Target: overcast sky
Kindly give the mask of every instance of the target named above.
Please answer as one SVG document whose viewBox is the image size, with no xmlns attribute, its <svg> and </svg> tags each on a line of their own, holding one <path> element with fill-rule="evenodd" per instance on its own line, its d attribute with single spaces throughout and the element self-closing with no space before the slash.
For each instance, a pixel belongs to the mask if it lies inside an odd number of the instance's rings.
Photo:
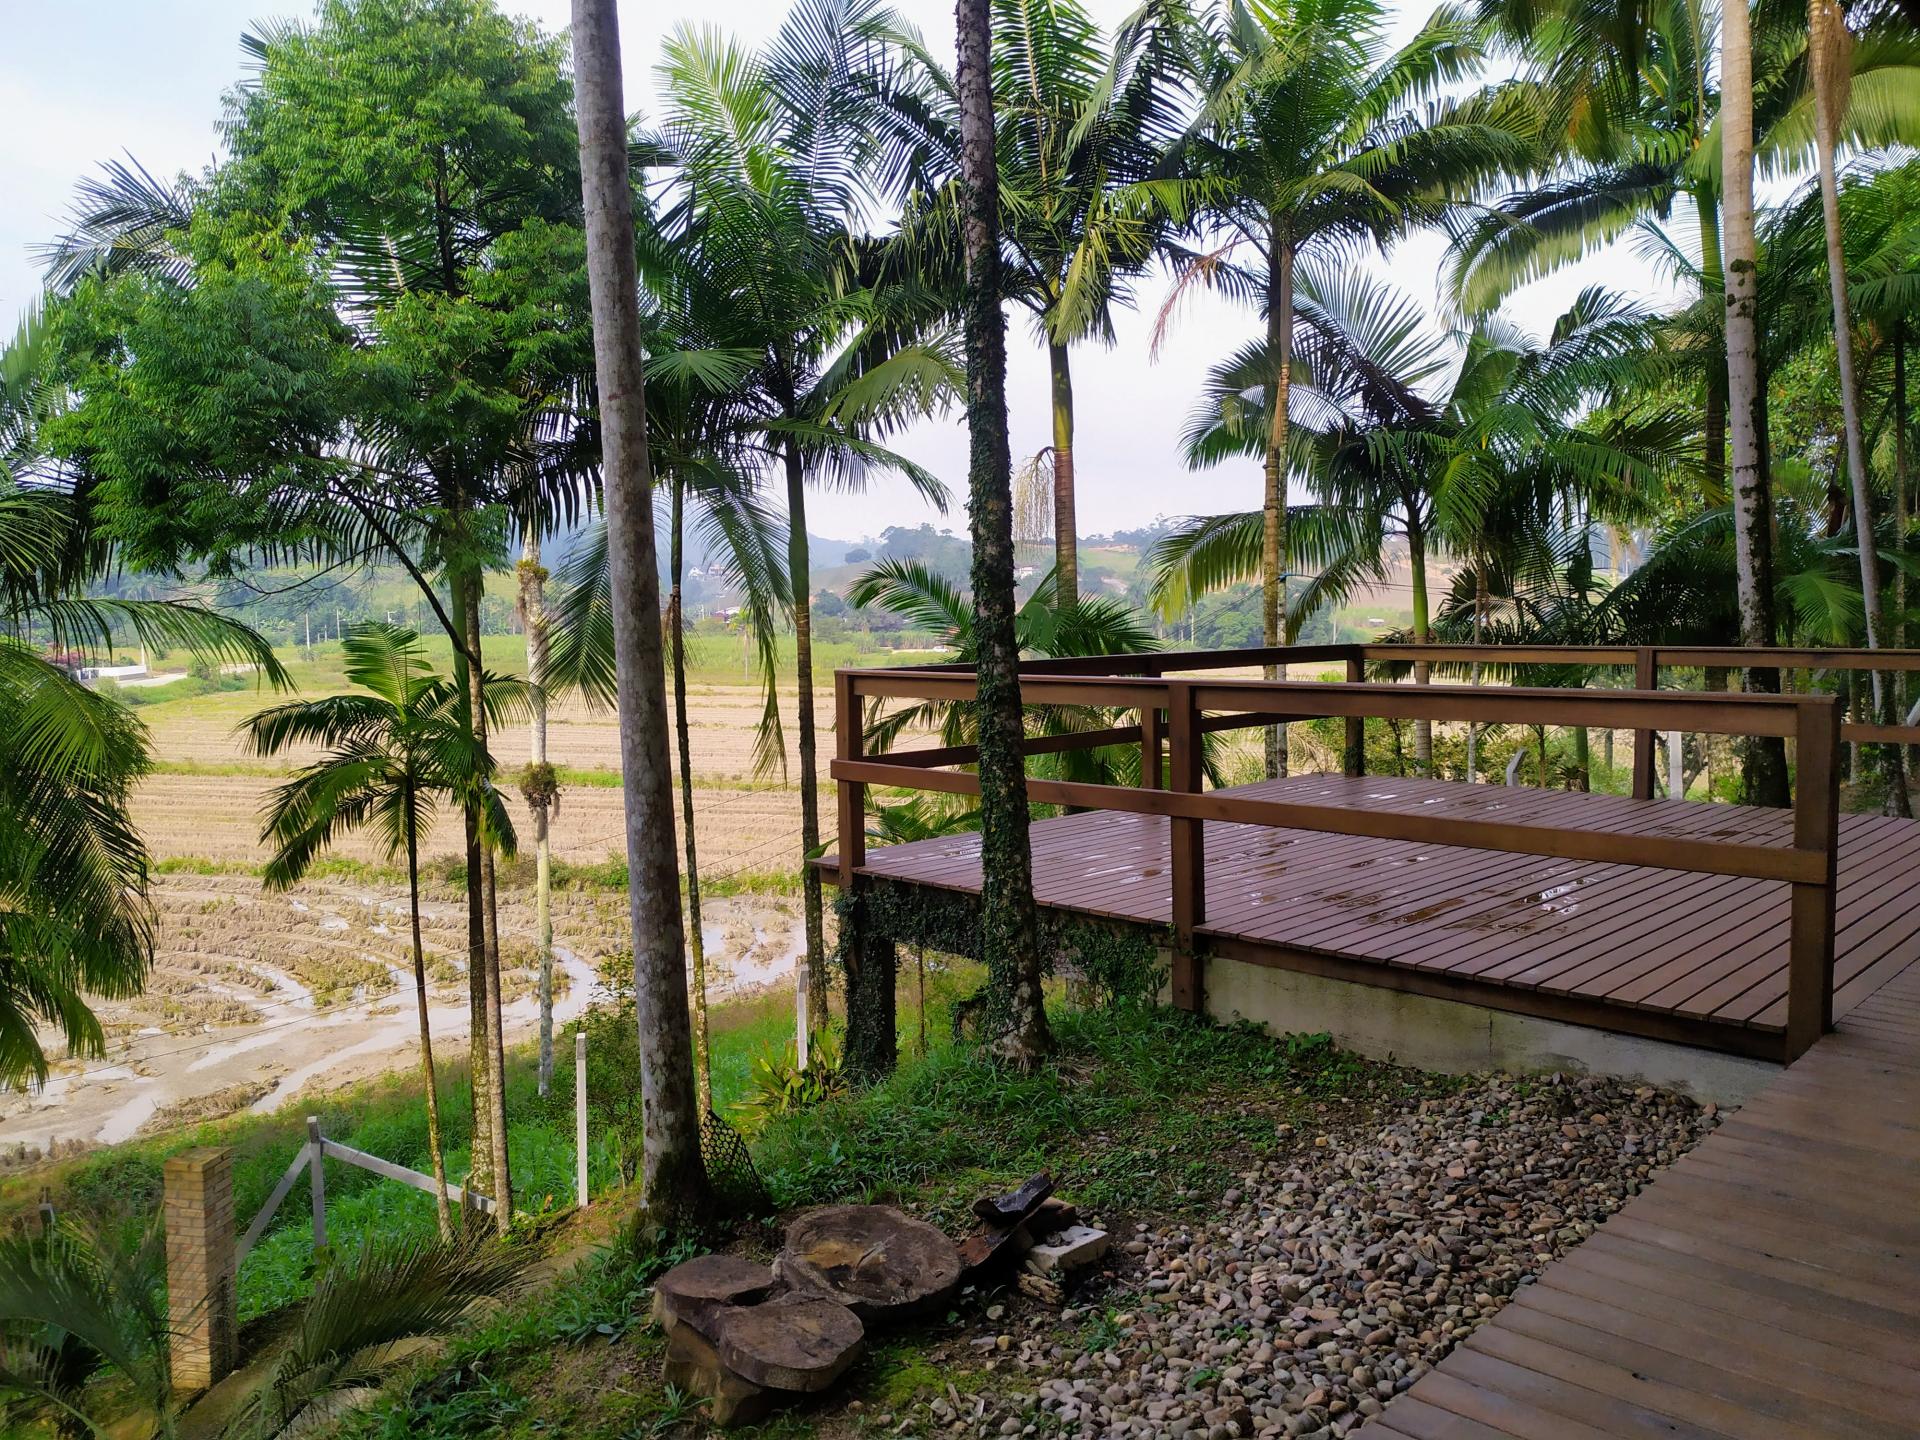
<svg viewBox="0 0 1920 1440">
<path fill-rule="evenodd" d="M 161 177 L 204 168 L 216 155 L 220 95 L 240 74 L 238 37 L 255 19 L 308 12 L 306 4 L 257 0 L 0 0 L 0 263 L 0 317 L 8 325 L 40 287 L 34 248 L 55 233 L 76 179 L 124 151 Z M 1180 457 L 1179 435 L 1206 366 L 1244 343 L 1260 322 L 1251 312 L 1208 299 L 1187 308 L 1157 358 L 1149 358 L 1147 338 L 1167 282 L 1152 275 L 1141 286 L 1137 312 L 1122 316 L 1115 347 L 1082 346 L 1075 354 L 1079 515 L 1083 534 L 1139 526 L 1156 518 L 1252 507 L 1259 496 L 1259 472 L 1250 462 L 1192 474 Z M 784 8 L 773 0 L 627 0 L 622 15 L 628 108 L 650 108 L 652 73 L 661 36 L 687 16 L 758 41 L 776 27 Z M 809 529 L 852 540 L 925 519 L 964 530 L 963 512 L 940 521 L 905 484 L 878 479 L 864 496 L 823 493 L 810 502 Z M 1542 330 L 1585 284 L 1604 283 L 1641 295 L 1661 294 L 1660 281 L 1627 249 L 1617 249 L 1516 295 L 1509 309 L 1526 324 Z M 1010 333 L 1010 403 L 1016 459 L 1049 444 L 1045 359 L 1023 314 L 1015 314 Z M 899 444 L 964 494 L 965 424 L 957 414 L 919 426 Z M 1395 281 L 1429 304 L 1437 294 L 1443 245 L 1435 236 L 1405 241 L 1385 263 Z M 954 23 L 949 0 L 897 0 L 898 8 L 950 58 Z M 567 24 L 570 0 L 501 0 L 551 31 Z M 1088 0 L 1096 14 L 1109 24 L 1132 9 L 1138 0 Z M 1431 6 L 1408 4 L 1399 31 L 1410 33 Z"/>
</svg>

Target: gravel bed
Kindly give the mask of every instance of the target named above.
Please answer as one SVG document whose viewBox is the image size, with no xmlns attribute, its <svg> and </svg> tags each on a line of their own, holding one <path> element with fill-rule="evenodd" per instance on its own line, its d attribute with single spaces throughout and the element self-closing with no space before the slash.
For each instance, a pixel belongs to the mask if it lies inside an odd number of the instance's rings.
<svg viewBox="0 0 1920 1440">
<path fill-rule="evenodd" d="M 1055 1314 L 1021 1300 L 990 1306 L 974 1346 L 989 1359 L 984 1384 L 885 1418 L 901 1434 L 1258 1437 L 1343 1436 L 1412 1384 L 1528 1281 L 1712 1128 L 1716 1112 L 1669 1093 L 1592 1077 L 1480 1077 L 1457 1092 L 1391 1113 L 1336 1104 L 1299 1129 L 1282 1123 L 1275 1155 L 1231 1180 L 1205 1217 L 1138 1221 L 1117 1227 L 1114 1273 L 1094 1279 L 1076 1306 Z"/>
</svg>

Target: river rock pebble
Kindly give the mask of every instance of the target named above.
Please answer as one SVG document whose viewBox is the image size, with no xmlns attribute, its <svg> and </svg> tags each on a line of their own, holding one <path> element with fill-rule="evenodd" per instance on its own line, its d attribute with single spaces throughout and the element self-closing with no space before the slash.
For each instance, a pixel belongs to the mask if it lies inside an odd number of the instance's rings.
<svg viewBox="0 0 1920 1440">
<path fill-rule="evenodd" d="M 1526 1284 L 1713 1127 L 1714 1113 L 1669 1092 L 1588 1076 L 1480 1077 L 1453 1093 L 1389 1109 L 1332 1102 L 1277 1129 L 1275 1150 L 1253 1169 L 1223 1178 L 1218 1201 L 1185 1218 L 1140 1217 L 1122 1230 L 1108 1292 L 1058 1316 L 1029 1303 L 991 1324 L 997 1352 L 986 1384 L 896 1418 L 896 1434 L 1031 1435 L 1333 1440 L 1378 1414 Z"/>
</svg>

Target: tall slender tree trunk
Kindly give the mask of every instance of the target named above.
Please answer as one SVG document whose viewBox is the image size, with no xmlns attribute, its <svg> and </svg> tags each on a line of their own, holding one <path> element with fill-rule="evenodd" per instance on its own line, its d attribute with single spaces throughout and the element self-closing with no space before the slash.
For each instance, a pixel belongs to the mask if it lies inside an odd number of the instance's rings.
<svg viewBox="0 0 1920 1440">
<path fill-rule="evenodd" d="M 991 79 L 990 0 L 958 0 L 956 13 L 966 272 L 965 332 L 970 443 L 969 508 L 973 546 L 972 581 L 978 643 L 976 704 L 982 823 L 981 953 L 987 967 L 991 1012 L 996 1023 L 995 1052 L 1017 1064 L 1029 1065 L 1052 1047 L 1044 1006 L 1032 875 L 1022 713 L 1014 616 L 1011 463 L 1007 423 L 1005 327 L 1001 293 L 997 170 Z"/>
<path fill-rule="evenodd" d="M 463 800 L 463 829 L 467 915 L 467 952 L 469 1015 L 468 1053 L 472 1141 L 467 1187 L 490 1197 L 494 1192 L 492 1128 L 492 1096 L 493 1070 L 488 1042 L 488 965 L 482 856 L 483 848 L 477 802 L 471 796 Z M 465 628 L 454 639 L 454 677 L 471 702 L 471 672 L 475 669 L 467 657 Z M 449 598 L 456 625 L 462 625 L 466 611 L 467 576 L 456 569 L 449 576 Z M 466 1223 L 476 1224 L 476 1216 L 469 1211 Z"/>
<path fill-rule="evenodd" d="M 518 572 L 520 610 L 527 644 L 528 680 L 534 692 L 530 722 L 529 783 L 524 789 L 532 818 L 536 855 L 536 940 L 539 1014 L 538 1093 L 544 1097 L 549 1091 L 553 1067 L 553 944 L 550 828 L 554 789 L 548 761 L 548 706 L 544 688 L 547 671 L 548 625 L 544 602 L 545 572 L 537 531 L 528 525 Z"/>
<path fill-rule="evenodd" d="M 1721 110 L 1728 391 L 1739 610 L 1743 646 L 1772 647 L 1774 639 L 1771 491 L 1763 455 L 1763 418 L 1757 330 L 1757 255 L 1753 208 L 1753 95 L 1751 22 L 1745 0 L 1735 0 L 1723 12 Z M 1748 741 L 1745 770 L 1748 801 L 1784 807 L 1790 799 L 1784 745 L 1780 739 L 1761 737 Z M 1771 667 L 1750 667 L 1745 674 L 1745 689 L 1763 693 L 1778 692 L 1779 673 Z"/>
<path fill-rule="evenodd" d="M 1068 346 L 1049 341 L 1053 451 L 1053 498 L 1055 545 L 1056 597 L 1062 611 L 1076 607 L 1079 596 L 1074 438 L 1074 405 Z"/>
<path fill-rule="evenodd" d="M 1407 532 L 1412 600 L 1414 639 L 1418 647 L 1431 642 L 1431 622 L 1426 559 L 1426 538 L 1423 527 L 1414 517 L 1413 501 L 1409 496 Z M 1417 773 L 1430 777 L 1433 768 L 1432 721 L 1424 718 L 1415 721 L 1415 761 Z M 1413 680 L 1416 685 L 1430 684 L 1430 665 L 1425 661 L 1414 661 Z"/>
<path fill-rule="evenodd" d="M 701 1153 L 675 848 L 656 554 L 653 529 L 627 123 L 622 91 L 616 0 L 572 0 L 574 68 L 607 518 L 642 1097 L 644 1190 L 652 1215 L 673 1229 L 705 1221 L 712 1195 Z"/>
<path fill-rule="evenodd" d="M 491 1150 L 495 1228 L 503 1235 L 512 1227 L 512 1190 L 508 1146 L 509 1134 L 506 1110 L 506 1071 L 504 1059 L 504 1025 L 501 998 L 502 981 L 497 902 L 496 843 L 482 832 L 480 839 L 485 967 L 485 1038 L 491 1081 L 487 1091 L 490 1109 L 488 1134 Z M 471 573 L 465 591 L 464 620 L 467 648 L 474 661 L 468 667 L 468 693 L 476 755 L 483 766 L 488 760 L 489 735 L 484 703 L 484 675 L 481 665 L 480 576 Z"/>
<path fill-rule="evenodd" d="M 1270 425 L 1264 467 L 1262 559 L 1263 644 L 1271 648 L 1285 643 L 1287 623 L 1287 573 L 1290 561 L 1288 529 L 1288 462 L 1289 406 L 1294 318 L 1295 249 L 1281 224 L 1275 220 L 1269 235 L 1270 266 L 1267 317 L 1268 350 L 1275 367 Z M 1266 777 L 1284 778 L 1290 770 L 1286 726 L 1268 727 L 1264 733 Z M 1264 668 L 1267 679 L 1280 678 L 1284 667 L 1270 665 Z"/>
<path fill-rule="evenodd" d="M 1716 499 L 1723 493 L 1726 481 L 1726 368 L 1724 343 L 1709 357 L 1704 399 L 1703 430 L 1703 471 L 1708 494 Z M 1721 245 L 1719 207 L 1711 194 L 1703 189 L 1695 197 L 1701 241 L 1703 288 L 1724 287 L 1724 271 Z"/>
<path fill-rule="evenodd" d="M 1836 158 L 1840 127 L 1850 90 L 1852 39 L 1833 0 L 1809 0 L 1809 56 L 1815 94 L 1816 154 L 1824 229 L 1848 473 L 1862 587 L 1865 636 L 1869 650 L 1883 646 L 1885 629 L 1871 493 L 1853 343 L 1837 185 Z M 1872 746 L 1869 751 L 1881 773 L 1888 814 L 1911 816 L 1900 746 Z M 1875 670 L 1870 675 L 1873 717 L 1876 723 L 1892 723 L 1886 676 Z"/>
<path fill-rule="evenodd" d="M 1893 397 L 1895 522 L 1895 549 L 1902 552 L 1908 548 L 1912 521 L 1912 478 L 1910 473 L 1909 450 L 1905 320 L 1896 318 L 1893 329 Z M 1901 648 L 1910 644 L 1908 617 L 1908 585 L 1904 567 L 1898 567 L 1894 574 L 1896 624 L 1895 641 Z M 1896 705 L 1902 724 L 1912 699 L 1902 671 L 1902 682 L 1896 689 Z"/>
<path fill-rule="evenodd" d="M 784 454 L 789 520 L 788 560 L 796 645 L 797 705 L 797 746 L 800 768 L 802 827 L 802 883 L 807 971 L 796 979 L 806 986 L 808 1026 L 817 1032 L 828 1019 L 829 978 L 825 957 L 823 902 L 820 873 L 810 860 L 821 848 L 817 768 L 817 747 L 810 613 L 810 557 L 806 523 L 804 460 L 796 441 L 788 439 Z"/>
<path fill-rule="evenodd" d="M 1483 643 L 1488 591 L 1486 559 L 1484 555 L 1475 560 L 1475 581 L 1476 587 L 1472 635 L 1472 643 L 1477 647 Z M 1469 722 L 1467 742 L 1467 783 L 1476 783 L 1480 732 L 1478 724 Z M 1482 681 L 1482 664 L 1476 657 L 1471 668 L 1470 683 L 1477 688 Z"/>
<path fill-rule="evenodd" d="M 695 827 L 694 781 L 690 742 L 685 663 L 685 624 L 683 608 L 684 484 L 677 475 L 671 479 L 670 556 L 671 590 L 667 617 L 673 668 L 674 718 L 679 770 L 684 843 L 689 945 L 692 963 L 689 988 L 696 1094 L 703 1114 L 712 1109 L 705 953 Z"/>
<path fill-rule="evenodd" d="M 438 1230 L 443 1241 L 453 1236 L 431 1037 L 430 1014 L 419 899 L 417 819 L 415 798 L 410 795 L 405 802 L 405 835 L 409 888 L 409 906 L 417 1018 L 420 1036 L 422 1074 Z"/>
</svg>

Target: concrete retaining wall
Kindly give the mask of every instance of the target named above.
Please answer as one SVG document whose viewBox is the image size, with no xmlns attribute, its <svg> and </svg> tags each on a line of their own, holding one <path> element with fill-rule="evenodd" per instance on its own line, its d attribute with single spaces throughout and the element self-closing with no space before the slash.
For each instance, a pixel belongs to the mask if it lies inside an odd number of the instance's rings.
<svg viewBox="0 0 1920 1440">
<path fill-rule="evenodd" d="M 1249 963 L 1215 956 L 1204 961 L 1206 1009 L 1218 1021 L 1250 1020 L 1276 1033 L 1330 1033 L 1339 1044 L 1363 1055 L 1443 1073 L 1577 1071 L 1639 1081 L 1687 1093 L 1705 1104 L 1739 1105 L 1780 1073 L 1779 1066 L 1701 1049 Z"/>
</svg>

